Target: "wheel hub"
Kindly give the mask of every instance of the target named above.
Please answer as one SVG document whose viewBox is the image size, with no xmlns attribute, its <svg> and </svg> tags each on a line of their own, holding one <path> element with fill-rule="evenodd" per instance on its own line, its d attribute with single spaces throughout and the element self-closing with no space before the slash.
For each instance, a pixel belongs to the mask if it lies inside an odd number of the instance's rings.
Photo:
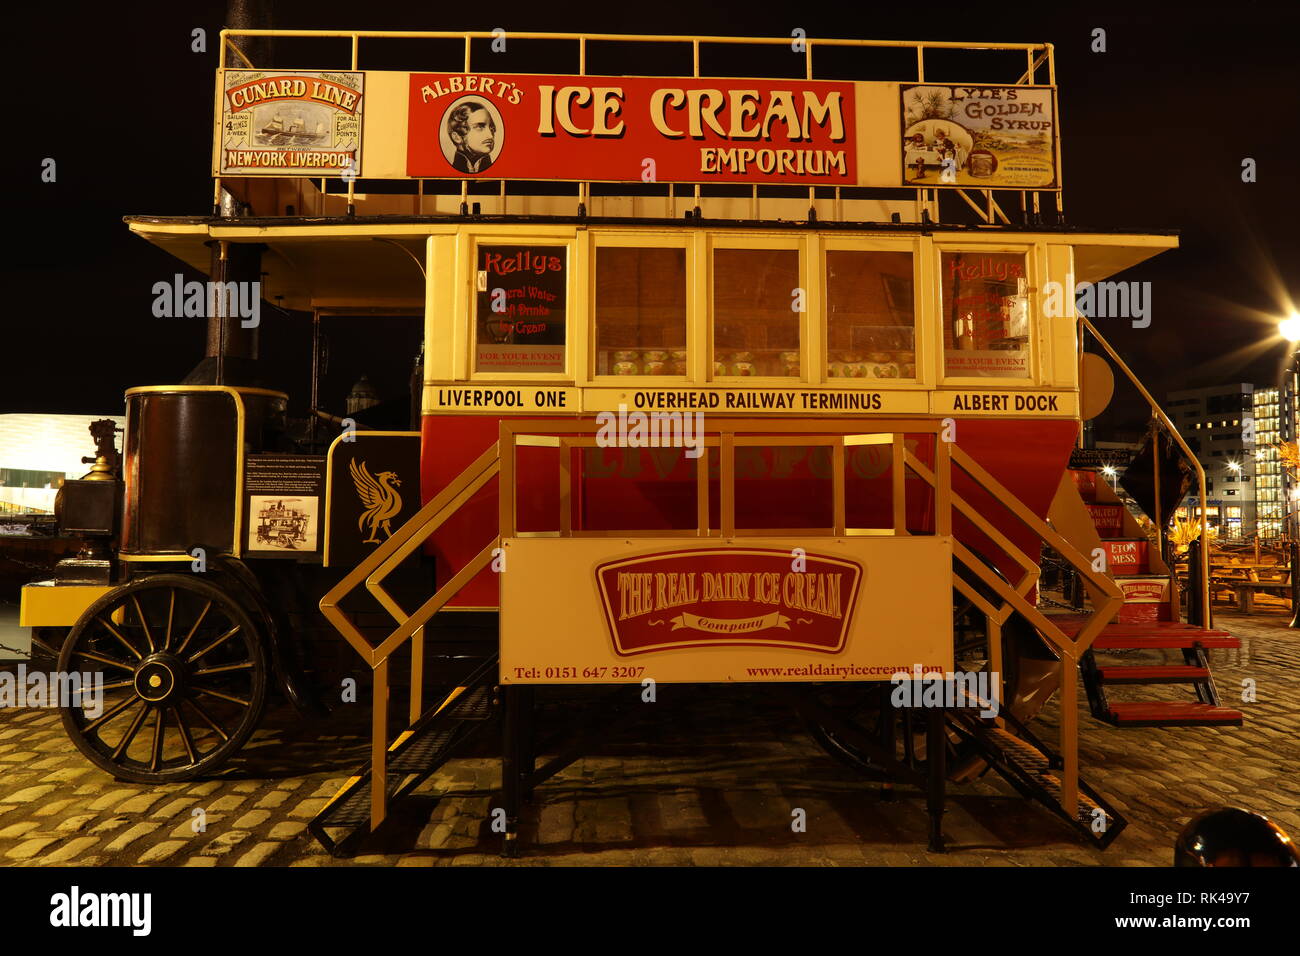
<svg viewBox="0 0 1300 956">
<path fill-rule="evenodd" d="M 144 658 L 137 667 L 134 676 L 134 684 L 136 692 L 141 698 L 150 703 L 159 705 L 171 702 L 183 694 L 183 670 L 181 660 L 174 655 L 165 653 L 156 653 Z"/>
</svg>

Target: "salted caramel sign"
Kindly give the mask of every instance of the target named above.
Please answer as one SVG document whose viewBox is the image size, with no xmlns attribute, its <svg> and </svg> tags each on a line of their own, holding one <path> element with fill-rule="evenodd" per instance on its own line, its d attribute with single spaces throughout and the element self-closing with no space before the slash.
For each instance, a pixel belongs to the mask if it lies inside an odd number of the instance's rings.
<svg viewBox="0 0 1300 956">
<path fill-rule="evenodd" d="M 655 651 L 696 646 L 767 646 L 836 653 L 844 647 L 864 570 L 857 561 L 817 554 L 755 549 L 693 549 L 644 556 L 603 564 L 595 570 L 614 652 L 623 657 Z"/>
</svg>

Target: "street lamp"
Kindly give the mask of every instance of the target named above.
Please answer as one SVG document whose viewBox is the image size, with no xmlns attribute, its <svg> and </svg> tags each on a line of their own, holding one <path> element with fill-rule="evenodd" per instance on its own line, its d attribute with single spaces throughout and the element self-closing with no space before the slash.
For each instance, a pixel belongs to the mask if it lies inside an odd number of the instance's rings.
<svg viewBox="0 0 1300 956">
<path fill-rule="evenodd" d="M 1291 360 L 1279 389 L 1282 418 L 1279 430 L 1284 441 L 1299 442 L 1300 436 L 1296 436 L 1296 391 L 1300 384 L 1300 312 L 1293 311 L 1288 317 L 1279 320 L 1278 331 L 1288 343 L 1291 351 Z M 1287 509 L 1285 518 L 1288 538 L 1289 570 L 1293 616 L 1290 627 L 1300 630 L 1300 544 L 1300 532 L 1296 511 L 1300 489 L 1293 487 L 1293 476 L 1285 465 L 1282 470 L 1285 489 L 1284 502 Z"/>
</svg>

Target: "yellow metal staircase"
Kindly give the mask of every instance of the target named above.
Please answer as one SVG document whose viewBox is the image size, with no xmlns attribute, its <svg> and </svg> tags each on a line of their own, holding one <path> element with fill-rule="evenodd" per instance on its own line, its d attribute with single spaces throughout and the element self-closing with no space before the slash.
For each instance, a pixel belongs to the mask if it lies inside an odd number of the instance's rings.
<svg viewBox="0 0 1300 956">
<path fill-rule="evenodd" d="M 815 530 L 829 537 L 856 533 L 845 525 L 845 447 L 878 443 L 892 447 L 893 529 L 857 533 L 909 535 L 905 497 L 909 473 L 923 485 L 933 505 L 931 533 L 951 536 L 953 516 L 960 513 L 1014 560 L 1023 573 L 1009 583 L 964 544 L 954 540 L 954 558 L 985 585 L 979 589 L 954 572 L 952 585 L 986 616 L 992 671 L 1001 673 L 1001 628 L 1013 613 L 1029 621 L 1063 663 L 1060 674 L 1061 716 L 1057 750 L 1034 747 L 1053 772 L 1047 776 L 1017 757 L 1024 746 L 1002 739 L 1018 732 L 1001 718 L 965 731 L 978 739 L 993 763 L 1017 778 L 1013 782 L 1070 820 L 1092 813 L 1098 802 L 1079 782 L 1077 664 L 1123 603 L 1119 589 L 1053 527 L 1024 504 L 955 443 L 942 440 L 939 420 L 789 421 L 715 420 L 708 424 L 698 465 L 697 536 L 729 540 L 767 533 L 735 527 L 735 448 L 792 444 L 829 446 L 836 466 L 832 471 L 834 528 Z M 503 688 L 497 687 L 497 658 L 488 658 L 452 692 L 427 709 L 423 706 L 422 666 L 425 628 L 456 594 L 492 561 L 494 550 L 516 535 L 516 452 L 519 447 L 559 448 L 562 481 L 574 480 L 565 465 L 568 449 L 598 447 L 594 422 L 502 420 L 498 440 L 321 600 L 321 611 L 373 670 L 371 757 L 366 767 L 349 780 L 312 825 L 312 831 L 332 850 L 343 844 L 325 833 L 331 827 L 376 829 L 385 820 L 391 800 L 409 792 L 450 756 L 457 746 L 484 727 Z M 384 579 L 464 504 L 495 480 L 499 503 L 499 524 L 478 553 L 416 610 L 407 612 L 383 587 Z M 973 482 L 1000 502 L 1008 518 L 1031 530 L 1037 540 L 1057 550 L 1087 581 L 1099 599 L 1092 613 L 1067 633 L 1038 609 L 1032 595 L 1039 578 L 1037 555 L 1026 554 L 991 520 L 953 490 L 954 475 Z M 362 584 L 397 622 L 392 632 L 376 646 L 367 640 L 343 608 L 343 601 Z M 389 669 L 391 657 L 410 642 L 412 673 L 407 727 L 393 738 L 389 730 Z M 719 455 L 720 527 L 709 527 L 709 457 Z M 933 466 L 907 447 L 903 436 L 924 436 L 933 452 Z M 570 509 L 562 507 L 562 526 L 553 536 L 607 534 L 573 529 Z M 628 536 L 664 536 L 659 532 L 626 532 Z"/>
</svg>

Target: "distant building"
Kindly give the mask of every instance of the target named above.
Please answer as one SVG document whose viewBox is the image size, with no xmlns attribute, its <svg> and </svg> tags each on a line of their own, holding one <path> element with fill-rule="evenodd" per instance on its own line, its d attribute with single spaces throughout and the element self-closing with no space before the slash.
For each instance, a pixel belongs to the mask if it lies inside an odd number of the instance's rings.
<svg viewBox="0 0 1300 956">
<path fill-rule="evenodd" d="M 65 478 L 78 478 L 90 471 L 90 465 L 80 461 L 84 457 L 93 457 L 96 449 L 89 430 L 91 422 L 109 417 L 120 427 L 125 427 L 125 418 L 120 416 L 35 414 L 0 414 L 0 513 L 52 513 L 58 489 Z"/>
<path fill-rule="evenodd" d="M 1283 395 L 1277 387 L 1257 388 L 1254 392 L 1254 412 L 1256 445 L 1254 455 L 1257 534 L 1267 539 L 1280 537 L 1284 531 L 1286 513 L 1286 484 L 1277 447 L 1278 442 L 1293 440 L 1297 432 L 1295 422 L 1288 428 L 1284 427 L 1283 404 L 1290 401 L 1289 389 Z"/>
<path fill-rule="evenodd" d="M 1172 392 L 1167 395 L 1166 409 L 1178 430 L 1199 461 L 1206 474 L 1207 518 L 1222 538 L 1253 536 L 1257 528 L 1255 483 L 1258 428 L 1255 419 L 1254 386 L 1248 383 L 1232 384 Z M 1196 492 L 1193 488 L 1185 503 L 1190 515 L 1200 512 Z"/>
</svg>

